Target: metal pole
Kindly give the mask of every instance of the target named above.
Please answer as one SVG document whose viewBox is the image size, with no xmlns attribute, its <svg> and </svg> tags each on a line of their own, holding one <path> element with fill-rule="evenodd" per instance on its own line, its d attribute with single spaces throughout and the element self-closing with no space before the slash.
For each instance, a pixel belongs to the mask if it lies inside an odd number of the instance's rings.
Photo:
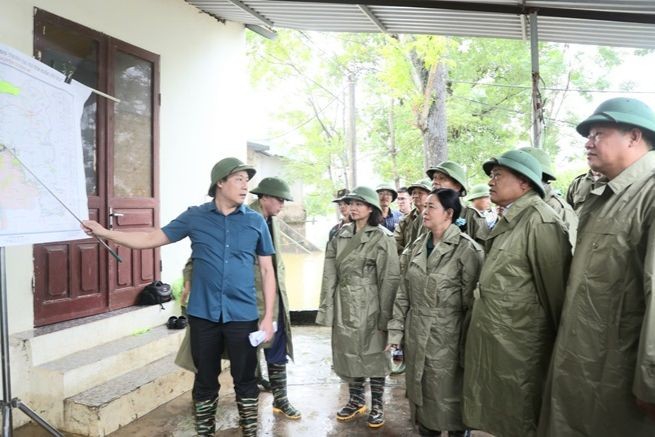
<svg viewBox="0 0 655 437">
<path fill-rule="evenodd" d="M 0 314 L 1 318 L 0 323 L 0 337 L 2 361 L 2 374 L 3 388 L 2 411 L 3 420 L 2 421 L 2 436 L 11 437 L 13 426 L 12 419 L 11 388 L 10 373 L 9 348 L 8 334 L 7 307 L 6 278 L 5 255 L 5 247 L 0 247 Z"/>
<path fill-rule="evenodd" d="M 18 408 L 54 437 L 63 437 L 63 435 L 32 410 L 19 399 L 17 398 L 12 399 L 11 388 L 10 357 L 9 353 L 7 292 L 5 253 L 5 247 L 0 246 L 0 340 L 2 355 L 2 366 L 3 398 L 0 404 L 2 407 L 2 437 L 11 437 L 13 432 L 12 408 Z"/>
<path fill-rule="evenodd" d="M 538 29 L 538 20 L 537 11 L 530 13 L 530 31 L 531 53 L 532 75 L 532 104 L 533 108 L 532 115 L 533 141 L 534 148 L 542 148 L 543 118 L 543 105 L 539 88 L 540 76 L 539 66 Z"/>
</svg>

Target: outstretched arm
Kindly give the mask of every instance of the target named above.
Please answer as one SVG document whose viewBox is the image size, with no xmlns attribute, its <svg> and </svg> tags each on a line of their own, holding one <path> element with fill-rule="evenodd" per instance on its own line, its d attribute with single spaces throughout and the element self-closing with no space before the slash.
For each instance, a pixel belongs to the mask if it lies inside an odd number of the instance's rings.
<svg viewBox="0 0 655 437">
<path fill-rule="evenodd" d="M 159 247 L 171 242 L 161 229 L 157 229 L 149 232 L 128 232 L 109 230 L 105 228 L 95 221 L 91 220 L 82 221 L 83 225 L 82 228 L 87 235 L 92 235 L 109 240 L 117 244 L 134 249 L 145 249 Z"/>
</svg>

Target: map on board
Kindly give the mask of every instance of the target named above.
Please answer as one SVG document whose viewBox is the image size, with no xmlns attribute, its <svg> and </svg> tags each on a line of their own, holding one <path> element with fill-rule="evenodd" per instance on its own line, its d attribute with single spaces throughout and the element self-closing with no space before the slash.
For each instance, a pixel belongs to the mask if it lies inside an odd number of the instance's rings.
<svg viewBox="0 0 655 437">
<path fill-rule="evenodd" d="M 88 238 L 81 230 L 77 220 L 34 176 L 42 182 L 78 217 L 83 220 L 88 218 L 87 199 L 83 163 L 80 121 L 84 103 L 90 94 L 90 89 L 74 81 L 69 84 L 64 82 L 64 75 L 34 59 L 12 48 L 0 44 L 0 247 Z"/>
</svg>

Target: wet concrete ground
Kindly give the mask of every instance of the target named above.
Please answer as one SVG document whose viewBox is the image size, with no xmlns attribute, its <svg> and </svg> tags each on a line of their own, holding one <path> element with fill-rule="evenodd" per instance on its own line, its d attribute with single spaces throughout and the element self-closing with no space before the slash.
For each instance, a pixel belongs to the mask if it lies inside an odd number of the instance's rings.
<svg viewBox="0 0 655 437">
<path fill-rule="evenodd" d="M 405 398 L 404 375 L 389 376 L 385 392 L 385 426 L 375 431 L 367 427 L 366 414 L 349 423 L 338 423 L 335 418 L 336 411 L 348 401 L 348 387 L 331 370 L 330 328 L 303 326 L 293 328 L 295 363 L 288 364 L 288 395 L 292 404 L 302 412 L 302 419 L 294 421 L 275 415 L 272 411 L 272 395 L 268 392 L 261 392 L 259 400 L 259 420 L 258 435 L 263 436 L 299 437 L 346 436 L 419 436 L 411 422 L 408 403 Z M 109 435 L 113 437 L 190 437 L 194 435 L 190 391 Z M 235 398 L 229 370 L 222 373 L 220 377 L 221 387 L 217 420 L 217 437 L 240 436 Z M 14 437 L 44 437 L 50 434 L 31 424 L 14 432 Z M 480 432 L 473 432 L 474 437 L 491 436 Z M 370 393 L 367 385 L 367 400 L 370 407 Z"/>
</svg>

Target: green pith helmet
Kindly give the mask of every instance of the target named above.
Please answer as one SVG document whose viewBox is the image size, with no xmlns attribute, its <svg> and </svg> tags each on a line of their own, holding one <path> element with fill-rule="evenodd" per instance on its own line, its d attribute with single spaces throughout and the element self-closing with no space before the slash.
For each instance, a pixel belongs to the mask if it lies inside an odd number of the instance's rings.
<svg viewBox="0 0 655 437">
<path fill-rule="evenodd" d="M 256 188 L 250 190 L 251 193 L 259 195 L 266 195 L 281 198 L 287 201 L 293 201 L 293 198 L 290 192 L 290 188 L 288 184 L 280 178 L 272 177 L 268 177 L 261 180 Z"/>
<path fill-rule="evenodd" d="M 254 167 L 245 164 L 235 157 L 229 157 L 221 160 L 214 165 L 211 172 L 211 183 L 208 192 L 208 196 L 214 197 L 215 193 L 215 186 L 219 181 L 236 172 L 241 171 L 246 171 L 250 179 L 255 175 L 256 171 Z"/>
<path fill-rule="evenodd" d="M 472 187 L 470 193 L 466 199 L 467 201 L 471 201 L 480 198 L 484 197 L 488 197 L 490 196 L 489 187 L 487 184 L 477 184 Z"/>
<path fill-rule="evenodd" d="M 446 175 L 454 180 L 462 186 L 462 190 L 460 195 L 465 196 L 467 191 L 466 184 L 466 173 L 463 167 L 456 163 L 452 161 L 444 161 L 434 167 L 429 168 L 426 172 L 426 175 L 432 180 L 435 172 L 440 172 Z"/>
<path fill-rule="evenodd" d="M 377 186 L 375 191 L 378 193 L 383 190 L 390 191 L 392 194 L 392 202 L 393 202 L 397 199 L 398 195 L 398 194 L 394 187 L 389 184 L 382 184 Z"/>
<path fill-rule="evenodd" d="M 483 169 L 487 175 L 490 175 L 492 168 L 498 165 L 508 168 L 522 175 L 533 182 L 533 187 L 538 194 L 543 198 L 545 194 L 542 184 L 542 170 L 541 166 L 537 160 L 527 152 L 520 150 L 511 150 L 504 153 L 497 158 L 493 158 L 487 161 L 483 164 Z"/>
<path fill-rule="evenodd" d="M 336 194 L 336 197 L 333 201 L 332 199 L 332 203 L 338 203 L 342 201 L 343 201 L 345 196 L 350 193 L 350 190 L 346 189 L 348 188 L 344 188 L 339 190 L 338 190 Z"/>
<path fill-rule="evenodd" d="M 376 208 L 380 213 L 382 212 L 381 208 L 379 204 L 379 199 L 378 195 L 376 191 L 369 187 L 363 186 L 358 186 L 353 189 L 350 193 L 344 196 L 343 200 L 349 201 L 356 200 L 364 202 Z"/>
<path fill-rule="evenodd" d="M 655 136 L 655 113 L 648 105 L 638 99 L 620 97 L 607 100 L 599 105 L 591 116 L 577 125 L 576 129 L 583 137 L 588 137 L 591 126 L 598 123 L 623 123 L 644 129 L 650 131 L 651 136 Z"/>
<path fill-rule="evenodd" d="M 410 196 L 412 195 L 412 191 L 417 188 L 425 191 L 429 193 L 433 190 L 431 182 L 429 179 L 423 179 L 419 181 L 418 181 L 413 184 L 410 185 L 407 189 Z"/>
<path fill-rule="evenodd" d="M 556 179 L 552 167 L 550 158 L 544 150 L 532 147 L 522 147 L 517 150 L 522 150 L 528 153 L 536 159 L 540 164 L 542 168 L 542 178 L 543 182 L 548 182 Z"/>
</svg>

